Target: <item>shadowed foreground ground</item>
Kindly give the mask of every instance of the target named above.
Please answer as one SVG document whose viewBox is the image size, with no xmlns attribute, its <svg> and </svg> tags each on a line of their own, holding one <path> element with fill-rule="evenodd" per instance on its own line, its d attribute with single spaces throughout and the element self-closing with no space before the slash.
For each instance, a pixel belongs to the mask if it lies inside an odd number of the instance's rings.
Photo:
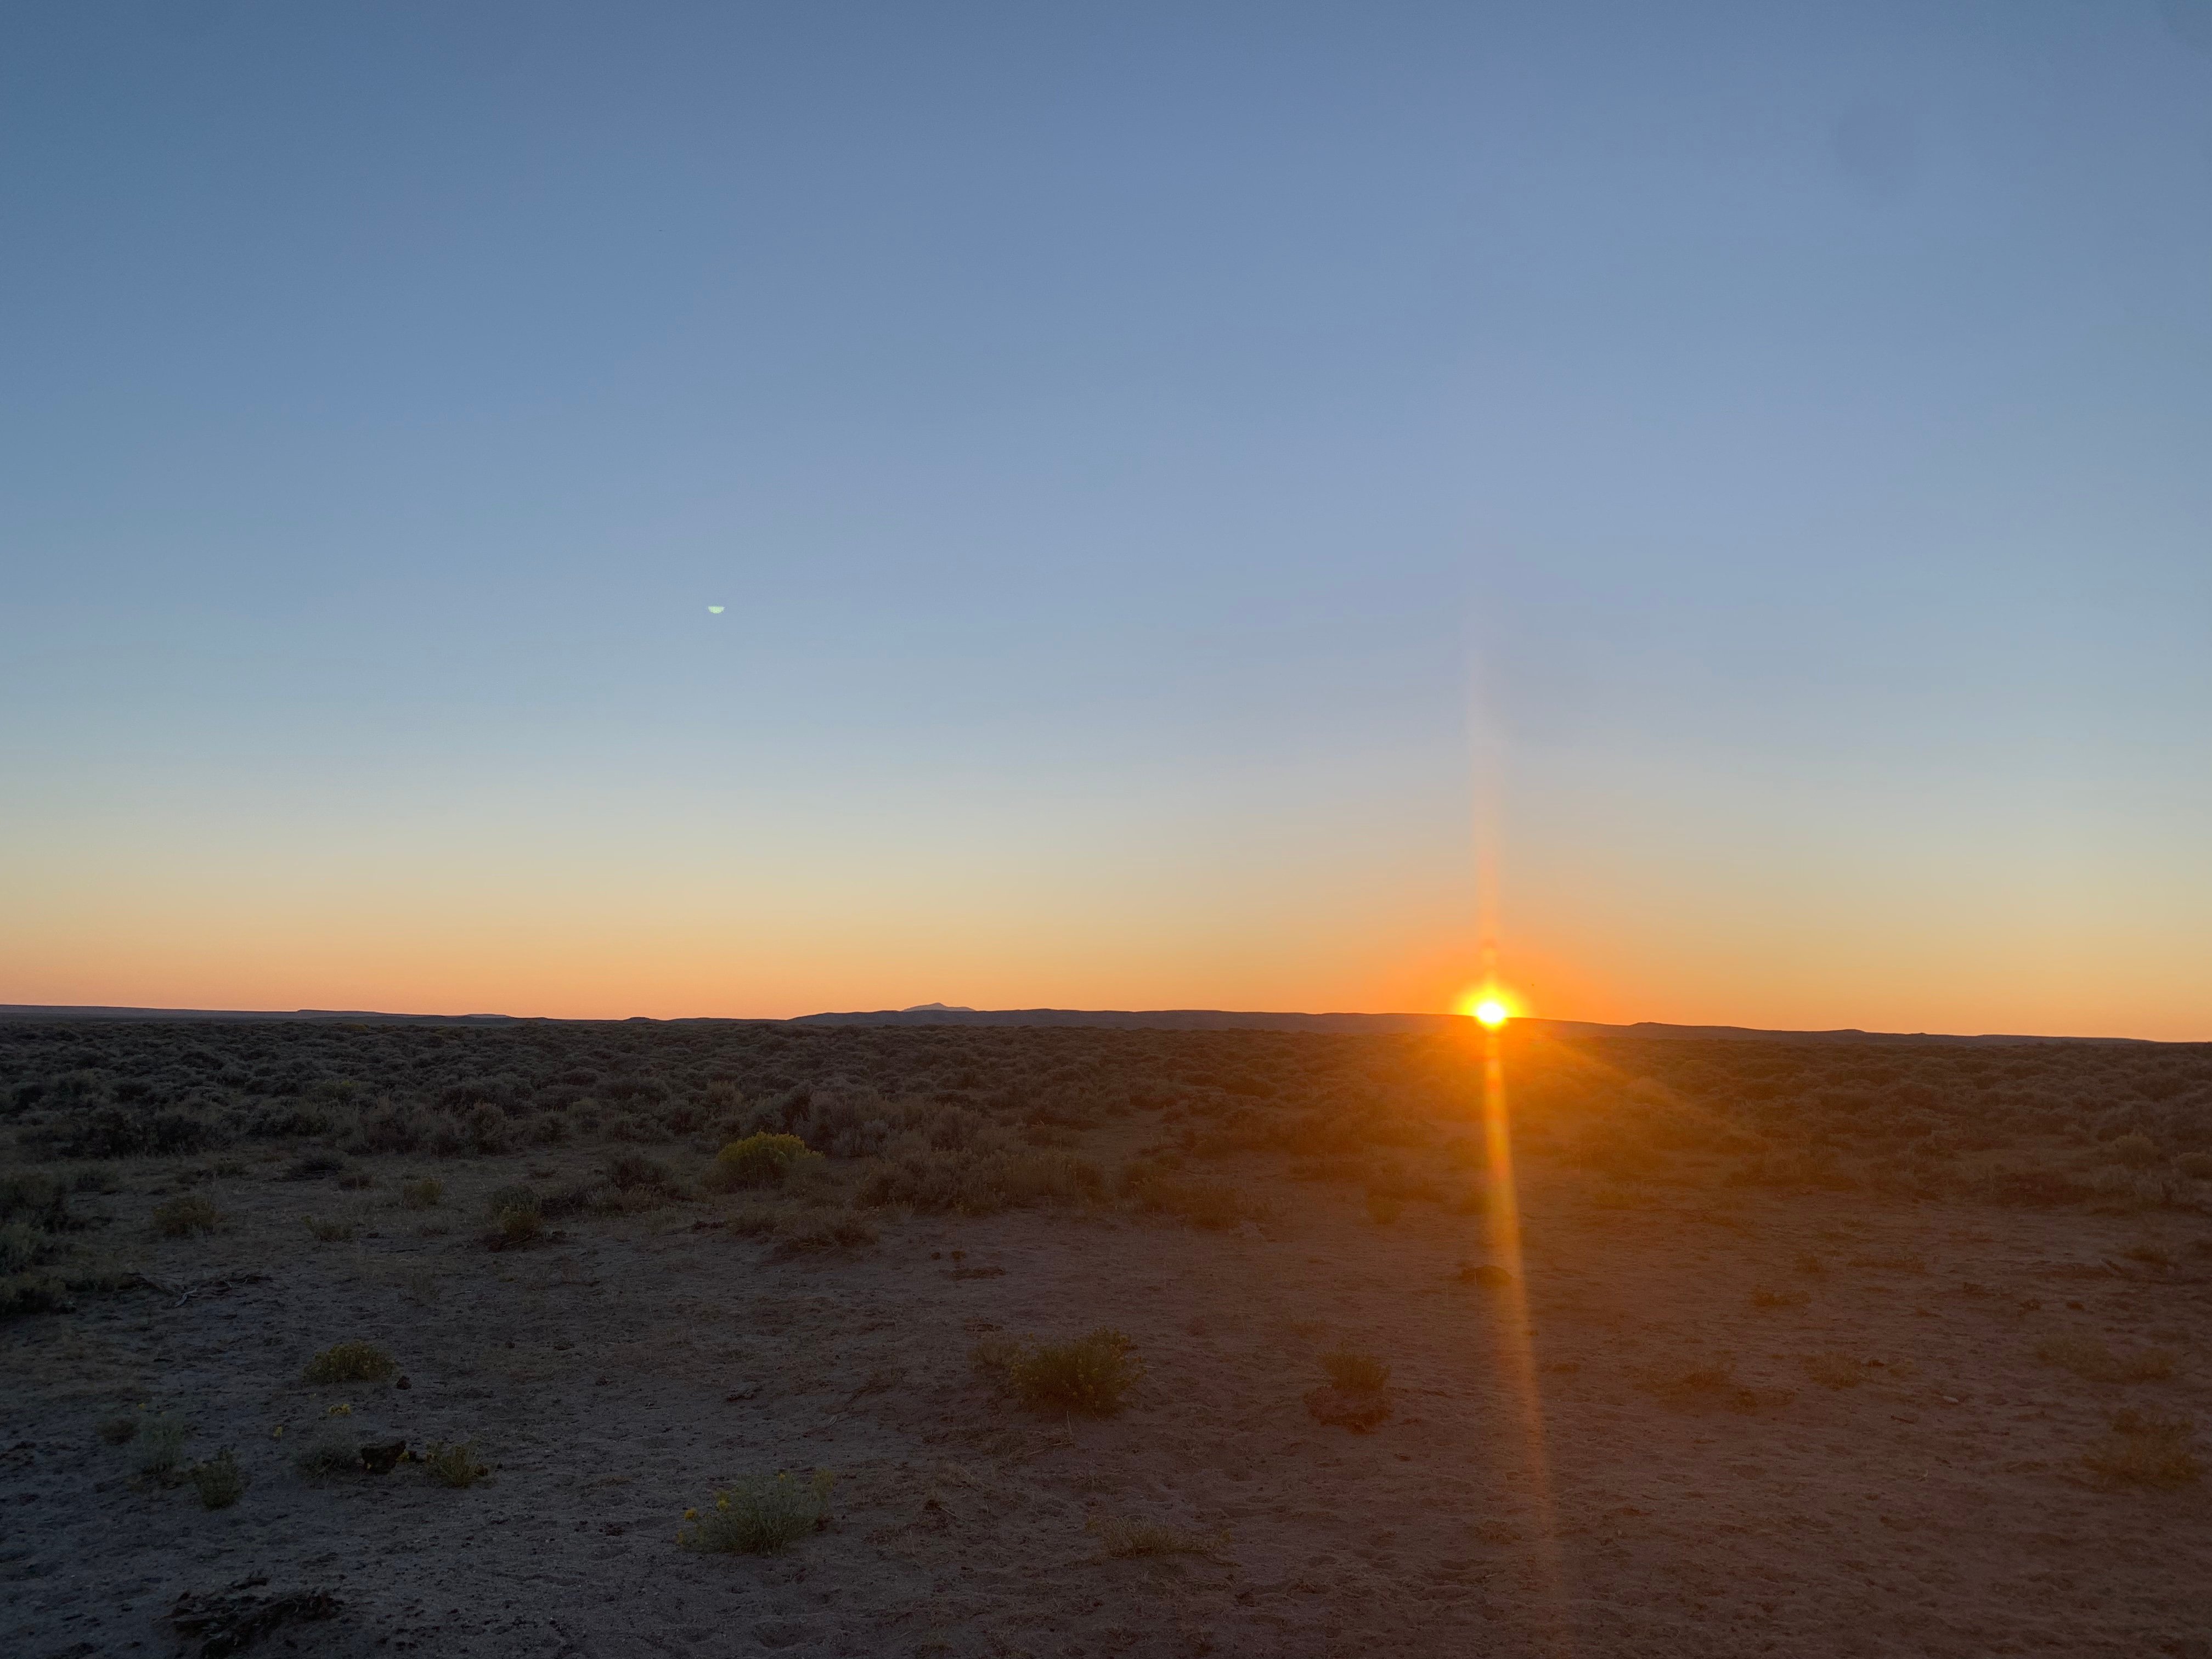
<svg viewBox="0 0 2212 1659">
<path fill-rule="evenodd" d="M 2103 1264 L 2145 1231 L 2133 1221 L 2037 1218 L 1801 1196 L 1593 1208 L 1586 1180 L 1563 1173 L 1534 1182 L 1527 1272 L 1556 1515 L 1548 1517 L 1498 1353 L 1506 1291 L 1460 1280 L 1474 1223 L 1422 1209 L 1382 1226 L 1340 1196 L 1298 1188 L 1283 1223 L 1223 1233 L 1066 1213 L 898 1223 L 854 1258 L 769 1261 L 768 1247 L 706 1229 L 709 1205 L 584 1222 L 557 1243 L 495 1255 L 406 1229 L 334 1246 L 300 1243 L 296 1185 L 233 1183 L 231 1233 L 162 1244 L 152 1265 L 165 1285 L 261 1272 L 266 1279 L 185 1301 L 142 1290 L 8 1332 L 4 1645 L 28 1656 L 165 1650 L 170 1601 L 252 1576 L 336 1594 L 341 1616 L 287 1632 L 305 1652 L 864 1653 L 2200 1653 L 2212 1620 L 2204 1492 L 2100 1491 L 2078 1462 L 2115 1401 L 2198 1409 L 2205 1287 L 2120 1279 Z M 966 1361 L 980 1332 L 1071 1334 L 1104 1323 L 1133 1336 L 1150 1374 L 1116 1419 L 1042 1420 L 1009 1406 Z M 776 1558 L 702 1557 L 674 1547 L 679 1512 L 742 1472 L 817 1466 L 840 1471 L 831 1526 Z M 298 1435 L 342 1399 L 363 1437 L 472 1437 L 497 1474 L 465 1492 L 431 1486 L 416 1469 L 304 1481 L 270 1430 Z M 191 1491 L 132 1491 L 132 1448 L 102 1445 L 95 1424 L 149 1395 L 190 1419 L 197 1447 L 236 1444 L 254 1482 L 235 1508 L 204 1512 Z M 1322 1427 L 1301 1406 L 1322 1351 L 1343 1340 L 1391 1361 L 1395 1416 L 1371 1436 Z M 2181 1356 L 2178 1380 L 2100 1386 L 2034 1361 L 2039 1341 L 2075 1331 Z M 1109 1559 L 1084 1523 L 1095 1514 L 1228 1534 L 1213 1554 Z M 379 1340 L 401 1359 L 411 1387 L 301 1385 L 307 1357 L 348 1335 Z M 1755 1400 L 1648 1392 L 1726 1353 Z M 1832 1389 L 1805 1374 L 1807 1354 L 1857 1359 L 1867 1380 Z M 1754 1308 L 1760 1289 L 1805 1303 Z"/>
</svg>

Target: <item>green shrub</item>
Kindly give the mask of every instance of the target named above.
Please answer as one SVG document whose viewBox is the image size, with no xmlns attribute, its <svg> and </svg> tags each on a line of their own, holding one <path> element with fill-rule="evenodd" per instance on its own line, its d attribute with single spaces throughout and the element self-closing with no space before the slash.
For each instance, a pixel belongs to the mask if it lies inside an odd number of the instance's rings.
<svg viewBox="0 0 2212 1659">
<path fill-rule="evenodd" d="M 398 1362 L 383 1347 L 358 1340 L 341 1342 L 314 1354 L 303 1371 L 303 1381 L 313 1385 L 354 1382 L 381 1382 L 398 1373 Z"/>
<path fill-rule="evenodd" d="M 711 1509 L 686 1510 L 684 1520 L 693 1523 L 689 1531 L 679 1530 L 678 1542 L 684 1548 L 707 1553 L 773 1553 L 824 1525 L 828 1521 L 830 1495 L 836 1478 L 832 1471 L 817 1470 L 804 1482 L 787 1473 L 744 1480 L 728 1489 L 716 1491 Z"/>
<path fill-rule="evenodd" d="M 428 1477 L 441 1485 L 455 1488 L 466 1488 L 490 1475 L 490 1468 L 476 1460 L 471 1443 L 452 1443 L 434 1441 L 423 1455 L 422 1461 Z"/>
<path fill-rule="evenodd" d="M 718 1153 L 708 1184 L 723 1191 L 781 1184 L 795 1164 L 815 1156 L 799 1136 L 783 1133 L 758 1133 L 725 1145 Z"/>
<path fill-rule="evenodd" d="M 211 1201 L 197 1194 L 176 1199 L 155 1208 L 150 1221 L 155 1231 L 164 1237 L 182 1237 L 202 1233 L 212 1233 L 225 1224 L 225 1217 Z"/>
<path fill-rule="evenodd" d="M 234 1504 L 243 1494 L 248 1480 L 230 1449 L 223 1449 L 212 1459 L 193 1464 L 187 1473 L 204 1507 L 210 1510 L 228 1508 Z"/>
<path fill-rule="evenodd" d="M 404 1182 L 400 1191 L 404 1207 L 417 1210 L 435 1207 L 442 1202 L 445 1184 L 436 1177 L 425 1177 Z"/>
<path fill-rule="evenodd" d="M 1333 1385 L 1342 1391 L 1355 1393 L 1378 1391 L 1387 1386 L 1392 1374 L 1390 1364 L 1372 1355 L 1348 1350 L 1340 1350 L 1322 1355 L 1321 1362 Z"/>
<path fill-rule="evenodd" d="M 1004 1340 L 979 1344 L 972 1355 L 979 1368 L 997 1372 L 1023 1404 L 1032 1409 L 1111 1415 L 1120 1409 L 1125 1396 L 1145 1373 L 1130 1340 L 1117 1331 L 1103 1328 L 1083 1337 L 1062 1343 L 1015 1343 Z"/>
</svg>

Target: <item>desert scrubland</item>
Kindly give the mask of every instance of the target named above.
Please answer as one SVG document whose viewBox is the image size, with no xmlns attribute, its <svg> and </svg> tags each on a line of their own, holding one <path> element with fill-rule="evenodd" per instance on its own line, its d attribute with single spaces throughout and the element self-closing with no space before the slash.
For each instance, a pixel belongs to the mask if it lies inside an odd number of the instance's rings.
<svg viewBox="0 0 2212 1659">
<path fill-rule="evenodd" d="M 2212 1510 L 2197 1426 L 2212 1411 L 2212 1047 L 1503 1038 L 1522 1243 L 1514 1249 L 1485 1141 L 1483 1049 L 1463 1036 L 558 1023 L 495 1027 L 0 1024 L 0 1650 L 33 1658 L 173 1651 L 507 1654 L 2212 1655 Z"/>
</svg>

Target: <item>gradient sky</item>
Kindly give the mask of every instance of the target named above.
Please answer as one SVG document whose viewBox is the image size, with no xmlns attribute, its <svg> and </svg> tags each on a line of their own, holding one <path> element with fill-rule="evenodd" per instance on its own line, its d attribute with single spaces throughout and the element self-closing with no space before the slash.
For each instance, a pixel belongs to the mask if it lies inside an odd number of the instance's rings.
<svg viewBox="0 0 2212 1659">
<path fill-rule="evenodd" d="M 1491 851 L 1501 971 L 1533 1012 L 1577 1018 L 2212 1038 L 2212 3 L 2183 0 L 1704 5 L 337 4 L 73 2 L 0 7 L 0 1001 L 765 1016 L 908 1005 L 1445 1008 L 1478 973 L 1477 831 Z"/>
</svg>

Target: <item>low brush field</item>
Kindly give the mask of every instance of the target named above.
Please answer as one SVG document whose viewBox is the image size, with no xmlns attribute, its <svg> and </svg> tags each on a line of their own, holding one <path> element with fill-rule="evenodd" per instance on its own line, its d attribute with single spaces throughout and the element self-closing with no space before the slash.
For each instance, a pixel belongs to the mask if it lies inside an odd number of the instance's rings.
<svg viewBox="0 0 2212 1659">
<path fill-rule="evenodd" d="M 1502 1038 L 1515 1160 L 1510 1188 L 1486 1163 L 1480 1037 L 542 1021 L 513 1025 L 15 1022 L 0 1033 L 0 1650 L 29 1658 L 268 1650 L 325 1655 L 2212 1655 L 2212 1046 Z"/>
</svg>

